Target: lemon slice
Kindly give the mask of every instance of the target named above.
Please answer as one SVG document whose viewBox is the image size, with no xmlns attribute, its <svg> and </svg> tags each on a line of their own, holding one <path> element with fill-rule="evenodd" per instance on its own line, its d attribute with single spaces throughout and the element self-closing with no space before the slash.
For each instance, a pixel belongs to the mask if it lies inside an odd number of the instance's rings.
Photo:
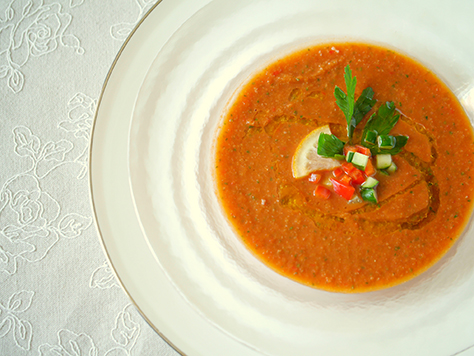
<svg viewBox="0 0 474 356">
<path fill-rule="evenodd" d="M 332 170 L 341 165 L 339 161 L 335 159 L 323 157 L 317 154 L 318 142 L 320 134 L 323 133 L 331 135 L 332 134 L 328 125 L 317 128 L 309 133 L 299 144 L 293 157 L 292 164 L 292 171 L 294 178 L 299 178 L 304 177 L 315 171 Z"/>
</svg>

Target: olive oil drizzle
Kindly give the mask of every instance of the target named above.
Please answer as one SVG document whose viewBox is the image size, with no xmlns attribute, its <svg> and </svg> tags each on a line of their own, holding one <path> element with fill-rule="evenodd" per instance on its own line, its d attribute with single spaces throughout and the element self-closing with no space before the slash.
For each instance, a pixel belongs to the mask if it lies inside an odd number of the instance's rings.
<svg viewBox="0 0 474 356">
<path fill-rule="evenodd" d="M 418 158 L 414 153 L 403 150 L 398 155 L 420 173 L 419 178 L 400 191 L 377 204 L 367 204 L 357 209 L 347 212 L 342 215 L 329 214 L 310 207 L 306 199 L 297 187 L 288 182 L 281 182 L 279 189 L 279 204 L 288 208 L 299 211 L 312 220 L 316 226 L 330 228 L 332 224 L 344 223 L 349 218 L 358 220 L 359 225 L 365 229 L 369 229 L 383 233 L 398 230 L 415 230 L 420 229 L 436 217 L 440 204 L 440 196 L 438 183 L 432 169 L 438 157 L 435 140 L 422 125 L 416 123 L 410 118 L 402 114 L 401 116 L 405 122 L 422 135 L 426 136 L 431 147 L 431 161 L 427 163 Z M 376 211 L 385 205 L 389 204 L 395 199 L 418 185 L 425 183 L 429 193 L 429 202 L 426 208 L 403 219 L 388 221 L 374 221 L 364 218 L 363 214 Z M 293 123 L 315 127 L 325 124 L 302 117 L 287 115 L 272 117 L 262 126 L 248 126 L 245 136 L 255 131 L 260 132 L 264 131 L 271 139 L 280 124 Z M 329 124 L 335 133 L 344 131 L 343 125 Z M 355 131 L 354 138 L 361 134 L 360 130 Z M 273 166 L 278 166 L 276 161 Z"/>
</svg>

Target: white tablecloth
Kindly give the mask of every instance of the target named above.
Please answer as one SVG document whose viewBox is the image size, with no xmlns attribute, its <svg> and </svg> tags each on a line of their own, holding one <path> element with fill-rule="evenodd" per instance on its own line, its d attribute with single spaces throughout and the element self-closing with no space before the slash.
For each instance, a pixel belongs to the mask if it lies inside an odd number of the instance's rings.
<svg viewBox="0 0 474 356">
<path fill-rule="evenodd" d="M 132 29 L 157 0 L 0 0 L 0 144 L 1 150 L 0 189 L 0 355 L 85 355 L 90 356 L 177 355 L 144 320 L 118 284 L 106 261 L 93 221 L 88 188 L 88 150 L 94 112 L 107 73 L 119 49 Z"/>
</svg>

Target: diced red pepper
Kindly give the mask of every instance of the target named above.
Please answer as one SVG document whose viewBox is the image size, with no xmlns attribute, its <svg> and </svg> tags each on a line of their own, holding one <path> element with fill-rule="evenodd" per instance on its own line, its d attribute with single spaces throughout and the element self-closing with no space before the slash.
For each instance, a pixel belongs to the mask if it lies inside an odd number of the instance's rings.
<svg viewBox="0 0 474 356">
<path fill-rule="evenodd" d="M 350 185 L 352 182 L 352 177 L 346 174 L 342 174 L 341 176 L 337 178 L 338 181 L 346 185 Z"/>
<path fill-rule="evenodd" d="M 371 152 L 369 148 L 359 145 L 354 146 L 356 147 L 357 151 L 358 152 L 362 154 L 366 155 L 370 157 L 371 156 Z"/>
<path fill-rule="evenodd" d="M 373 164 L 372 159 L 369 159 L 367 163 L 367 165 L 364 172 L 368 177 L 375 175 L 376 171 L 376 170 Z"/>
<path fill-rule="evenodd" d="M 330 190 L 320 185 L 318 185 L 314 191 L 313 194 L 314 196 L 325 200 L 329 199 L 329 198 L 331 194 Z"/>
<path fill-rule="evenodd" d="M 311 183 L 318 184 L 322 177 L 321 174 L 315 173 L 311 173 L 308 179 Z"/>
<path fill-rule="evenodd" d="M 348 162 L 343 162 L 341 165 L 342 170 L 347 174 L 349 174 L 355 170 L 357 169 L 352 163 Z"/>
<path fill-rule="evenodd" d="M 350 152 L 357 152 L 357 148 L 354 146 L 349 145 L 345 145 L 343 149 L 343 152 L 346 157 L 347 155 L 347 153 Z"/>
<path fill-rule="evenodd" d="M 350 177 L 351 177 L 354 184 L 360 185 L 365 182 L 366 178 L 365 174 L 360 170 L 359 169 L 355 169 L 352 173 L 351 171 Z"/>
<path fill-rule="evenodd" d="M 366 178 L 363 172 L 357 168 L 351 163 L 347 162 L 343 162 L 345 163 L 342 163 L 342 168 L 344 172 L 352 178 L 352 182 L 359 185 L 363 183 L 366 179 Z"/>
<path fill-rule="evenodd" d="M 344 174 L 344 171 L 339 167 L 337 167 L 333 172 L 333 176 L 336 178 L 338 178 Z"/>
<path fill-rule="evenodd" d="M 354 186 L 346 185 L 344 184 L 336 180 L 337 179 L 330 178 L 330 180 L 333 186 L 334 191 L 339 195 L 344 198 L 344 199 L 349 200 L 353 197 L 355 190 Z"/>
</svg>

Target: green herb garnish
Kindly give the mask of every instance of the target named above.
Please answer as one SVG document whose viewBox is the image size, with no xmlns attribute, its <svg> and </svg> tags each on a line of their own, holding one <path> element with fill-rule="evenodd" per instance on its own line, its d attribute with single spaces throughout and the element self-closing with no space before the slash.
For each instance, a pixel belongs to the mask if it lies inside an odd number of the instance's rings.
<svg viewBox="0 0 474 356">
<path fill-rule="evenodd" d="M 321 133 L 318 140 L 318 148 L 317 153 L 321 156 L 331 158 L 338 157 L 342 154 L 345 143 L 338 138 L 334 135 L 330 135 L 325 133 Z"/>
<path fill-rule="evenodd" d="M 347 124 L 347 131 L 349 142 L 351 141 L 355 128 L 363 118 L 372 108 L 376 101 L 373 99 L 374 91 L 369 87 L 363 90 L 363 91 L 355 103 L 355 90 L 357 82 L 356 77 L 352 77 L 352 73 L 349 64 L 345 68 L 345 72 L 344 76 L 347 94 L 343 92 L 343 90 L 336 86 L 334 91 L 334 95 L 336 99 L 336 103 L 343 112 L 345 116 Z"/>
<path fill-rule="evenodd" d="M 354 76 L 353 78 L 349 65 L 345 67 L 345 72 L 344 76 L 346 87 L 347 94 L 342 91 L 338 86 L 335 87 L 334 94 L 337 104 L 344 114 L 346 119 L 348 136 L 351 140 L 353 128 L 355 128 L 355 118 L 353 118 L 355 99 L 355 91 L 357 80 Z"/>
<path fill-rule="evenodd" d="M 376 146 L 377 147 L 370 147 L 370 148 L 372 155 L 383 154 L 389 154 L 394 155 L 399 153 L 403 147 L 407 144 L 408 138 L 407 136 L 397 135 L 398 136 L 393 136 L 395 142 L 393 148 L 388 149 L 384 149 Z"/>
<path fill-rule="evenodd" d="M 354 112 L 353 116 L 355 119 L 356 125 L 358 125 L 369 111 L 371 110 L 376 102 L 373 98 L 374 92 L 371 87 L 366 87 L 361 94 L 357 100 L 354 107 Z"/>
<path fill-rule="evenodd" d="M 393 102 L 387 102 L 378 108 L 377 112 L 371 115 L 362 132 L 361 145 L 370 149 L 372 155 L 383 154 L 389 154 L 393 155 L 399 153 L 406 144 L 408 140 L 408 136 L 390 136 L 389 132 L 394 128 L 400 117 Z M 372 109 L 377 101 L 373 99 L 374 93 L 372 88 L 368 87 L 363 90 L 356 102 L 355 99 L 355 91 L 357 80 L 355 76 L 353 77 L 349 64 L 345 67 L 344 76 L 347 94 L 337 86 L 335 87 L 334 94 L 337 104 L 344 114 L 347 124 L 348 143 L 352 144 L 352 138 L 356 127 Z M 318 143 L 318 154 L 323 157 L 338 158 L 343 154 L 343 150 L 345 143 L 336 136 L 322 133 L 319 138 Z"/>
<path fill-rule="evenodd" d="M 364 128 L 363 134 L 363 138 L 365 138 L 368 131 L 375 131 L 379 135 L 387 135 L 396 124 L 400 116 L 398 113 L 395 113 L 395 106 L 393 102 L 387 102 L 379 108 L 378 111 L 371 116 Z"/>
<path fill-rule="evenodd" d="M 370 149 L 373 155 L 386 153 L 395 154 L 399 153 L 401 149 L 405 146 L 408 140 L 408 136 L 390 136 L 388 135 L 398 121 L 400 116 L 395 110 L 395 106 L 393 102 L 387 102 L 379 108 L 377 112 L 372 115 L 367 122 L 364 128 L 362 136 L 361 144 Z M 393 142 L 392 147 L 386 148 L 371 144 L 374 131 L 379 137 L 389 137 Z"/>
</svg>

